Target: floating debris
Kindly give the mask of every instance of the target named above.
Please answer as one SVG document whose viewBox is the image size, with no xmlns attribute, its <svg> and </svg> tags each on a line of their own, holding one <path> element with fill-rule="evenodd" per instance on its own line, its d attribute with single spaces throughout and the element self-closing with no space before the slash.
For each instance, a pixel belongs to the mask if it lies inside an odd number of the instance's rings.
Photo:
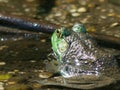
<svg viewBox="0 0 120 90">
<path fill-rule="evenodd" d="M 0 50 L 2 50 L 6 48 L 8 48 L 8 46 L 4 45 L 2 46 L 0 46 Z"/>
<path fill-rule="evenodd" d="M 15 72 L 13 71 L 9 71 L 8 74 L 15 74 Z"/>
<path fill-rule="evenodd" d="M 46 39 L 39 40 L 42 42 L 45 43 L 46 41 Z"/>
<path fill-rule="evenodd" d="M 5 62 L 0 62 L 0 66 L 2 66 L 6 64 Z"/>
<path fill-rule="evenodd" d="M 78 10 L 74 8 L 69 11 L 72 13 L 74 13 Z"/>
<path fill-rule="evenodd" d="M 80 7 L 80 9 L 79 7 L 77 11 L 81 13 L 87 12 L 87 9 L 84 7 Z"/>
<path fill-rule="evenodd" d="M 17 73 L 20 71 L 16 69 L 15 68 L 14 72 Z"/>
<path fill-rule="evenodd" d="M 41 72 L 40 74 L 39 72 L 39 77 L 42 78 L 49 78 L 53 76 L 53 73 L 49 72 Z"/>
<path fill-rule="evenodd" d="M 73 18 L 74 17 L 76 17 L 80 16 L 80 13 L 79 13 L 75 12 L 77 13 L 72 13 Z"/>
<path fill-rule="evenodd" d="M 101 15 L 100 18 L 102 19 L 106 19 L 107 17 L 103 15 Z"/>
<path fill-rule="evenodd" d="M 114 36 L 120 38 L 120 35 L 115 34 Z"/>
<path fill-rule="evenodd" d="M 111 16 L 109 17 L 114 16 L 115 16 L 115 13 L 108 13 L 107 16 Z"/>
<path fill-rule="evenodd" d="M 0 90 L 4 90 L 4 83 L 2 82 L 0 82 Z"/>
<path fill-rule="evenodd" d="M 117 22 L 113 23 L 109 26 L 111 27 L 114 27 L 119 25 L 119 23 Z"/>
<path fill-rule="evenodd" d="M 31 63 L 35 63 L 37 61 L 35 60 L 30 60 Z"/>
<path fill-rule="evenodd" d="M 8 81 L 7 84 L 12 85 L 16 84 L 18 82 L 14 81 Z"/>
</svg>

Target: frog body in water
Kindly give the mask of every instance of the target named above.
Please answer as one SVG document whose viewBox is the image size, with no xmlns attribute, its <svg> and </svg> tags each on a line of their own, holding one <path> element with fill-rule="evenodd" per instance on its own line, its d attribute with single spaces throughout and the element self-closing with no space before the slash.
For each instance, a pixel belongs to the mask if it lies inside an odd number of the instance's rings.
<svg viewBox="0 0 120 90">
<path fill-rule="evenodd" d="M 115 75 L 119 77 L 119 67 L 117 61 L 117 57 L 116 59 L 117 54 L 116 54 L 112 51 L 108 49 L 98 46 L 96 42 L 92 37 L 91 35 L 87 33 L 85 28 L 84 25 L 80 24 L 75 24 L 70 32 L 68 29 L 64 28 L 59 29 L 54 32 L 51 41 L 52 39 L 52 50 L 53 48 L 55 58 L 57 59 L 59 64 L 58 69 L 62 76 L 56 79 L 57 78 L 52 78 L 50 81 L 48 80 L 44 82 L 46 86 L 47 85 L 57 85 L 74 88 L 85 89 L 89 89 L 97 87 L 101 87 L 107 85 L 108 85 L 116 81 L 115 76 Z"/>
</svg>

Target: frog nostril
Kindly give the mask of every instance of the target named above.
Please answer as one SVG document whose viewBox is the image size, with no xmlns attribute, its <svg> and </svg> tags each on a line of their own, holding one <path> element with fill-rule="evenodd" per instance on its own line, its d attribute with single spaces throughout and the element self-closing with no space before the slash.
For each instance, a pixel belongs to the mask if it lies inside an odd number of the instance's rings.
<svg viewBox="0 0 120 90">
<path fill-rule="evenodd" d="M 59 33 L 59 30 L 55 31 L 58 33 Z"/>
</svg>

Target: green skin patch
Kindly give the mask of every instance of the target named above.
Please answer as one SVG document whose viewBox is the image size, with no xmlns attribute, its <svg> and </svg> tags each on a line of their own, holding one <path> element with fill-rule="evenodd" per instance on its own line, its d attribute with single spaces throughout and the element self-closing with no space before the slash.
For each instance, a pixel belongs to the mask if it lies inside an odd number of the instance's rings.
<svg viewBox="0 0 120 90">
<path fill-rule="evenodd" d="M 59 58 L 61 62 L 61 54 L 58 49 L 58 44 L 63 40 L 59 38 L 58 38 L 56 30 L 53 34 L 51 40 L 52 40 L 51 44 L 52 42 L 52 48 L 55 54 L 59 57 Z"/>
<path fill-rule="evenodd" d="M 64 28 L 60 28 L 62 29 L 57 29 L 53 34 L 51 38 L 52 48 L 55 54 L 59 59 L 60 63 L 62 61 L 62 57 L 64 53 L 65 52 L 69 45 L 68 44 L 64 39 L 64 37 L 68 36 L 70 33 L 71 32 Z"/>
</svg>

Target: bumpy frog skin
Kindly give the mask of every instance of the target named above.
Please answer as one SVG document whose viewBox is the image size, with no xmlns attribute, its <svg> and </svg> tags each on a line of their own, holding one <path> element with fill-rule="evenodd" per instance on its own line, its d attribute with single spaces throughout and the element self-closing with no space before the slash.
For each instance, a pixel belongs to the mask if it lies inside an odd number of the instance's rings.
<svg viewBox="0 0 120 90">
<path fill-rule="evenodd" d="M 57 30 L 54 32 L 51 41 L 52 39 L 52 48 L 54 52 L 55 56 L 59 63 L 59 70 L 62 76 L 57 79 L 53 78 L 51 82 L 50 81 L 46 81 L 45 84 L 48 85 L 59 85 L 74 88 L 89 89 L 97 87 L 101 87 L 105 85 L 108 85 L 116 81 L 114 77 L 116 75 L 120 76 L 119 75 L 119 68 L 118 64 L 116 60 L 116 54 L 107 49 L 99 47 L 96 43 L 94 39 L 87 33 L 85 28 L 84 25 L 80 24 L 75 24 L 70 32 L 68 30 L 64 28 Z M 112 69 L 112 73 L 110 72 Z M 60 78 L 61 78 L 63 79 L 61 80 Z"/>
</svg>

